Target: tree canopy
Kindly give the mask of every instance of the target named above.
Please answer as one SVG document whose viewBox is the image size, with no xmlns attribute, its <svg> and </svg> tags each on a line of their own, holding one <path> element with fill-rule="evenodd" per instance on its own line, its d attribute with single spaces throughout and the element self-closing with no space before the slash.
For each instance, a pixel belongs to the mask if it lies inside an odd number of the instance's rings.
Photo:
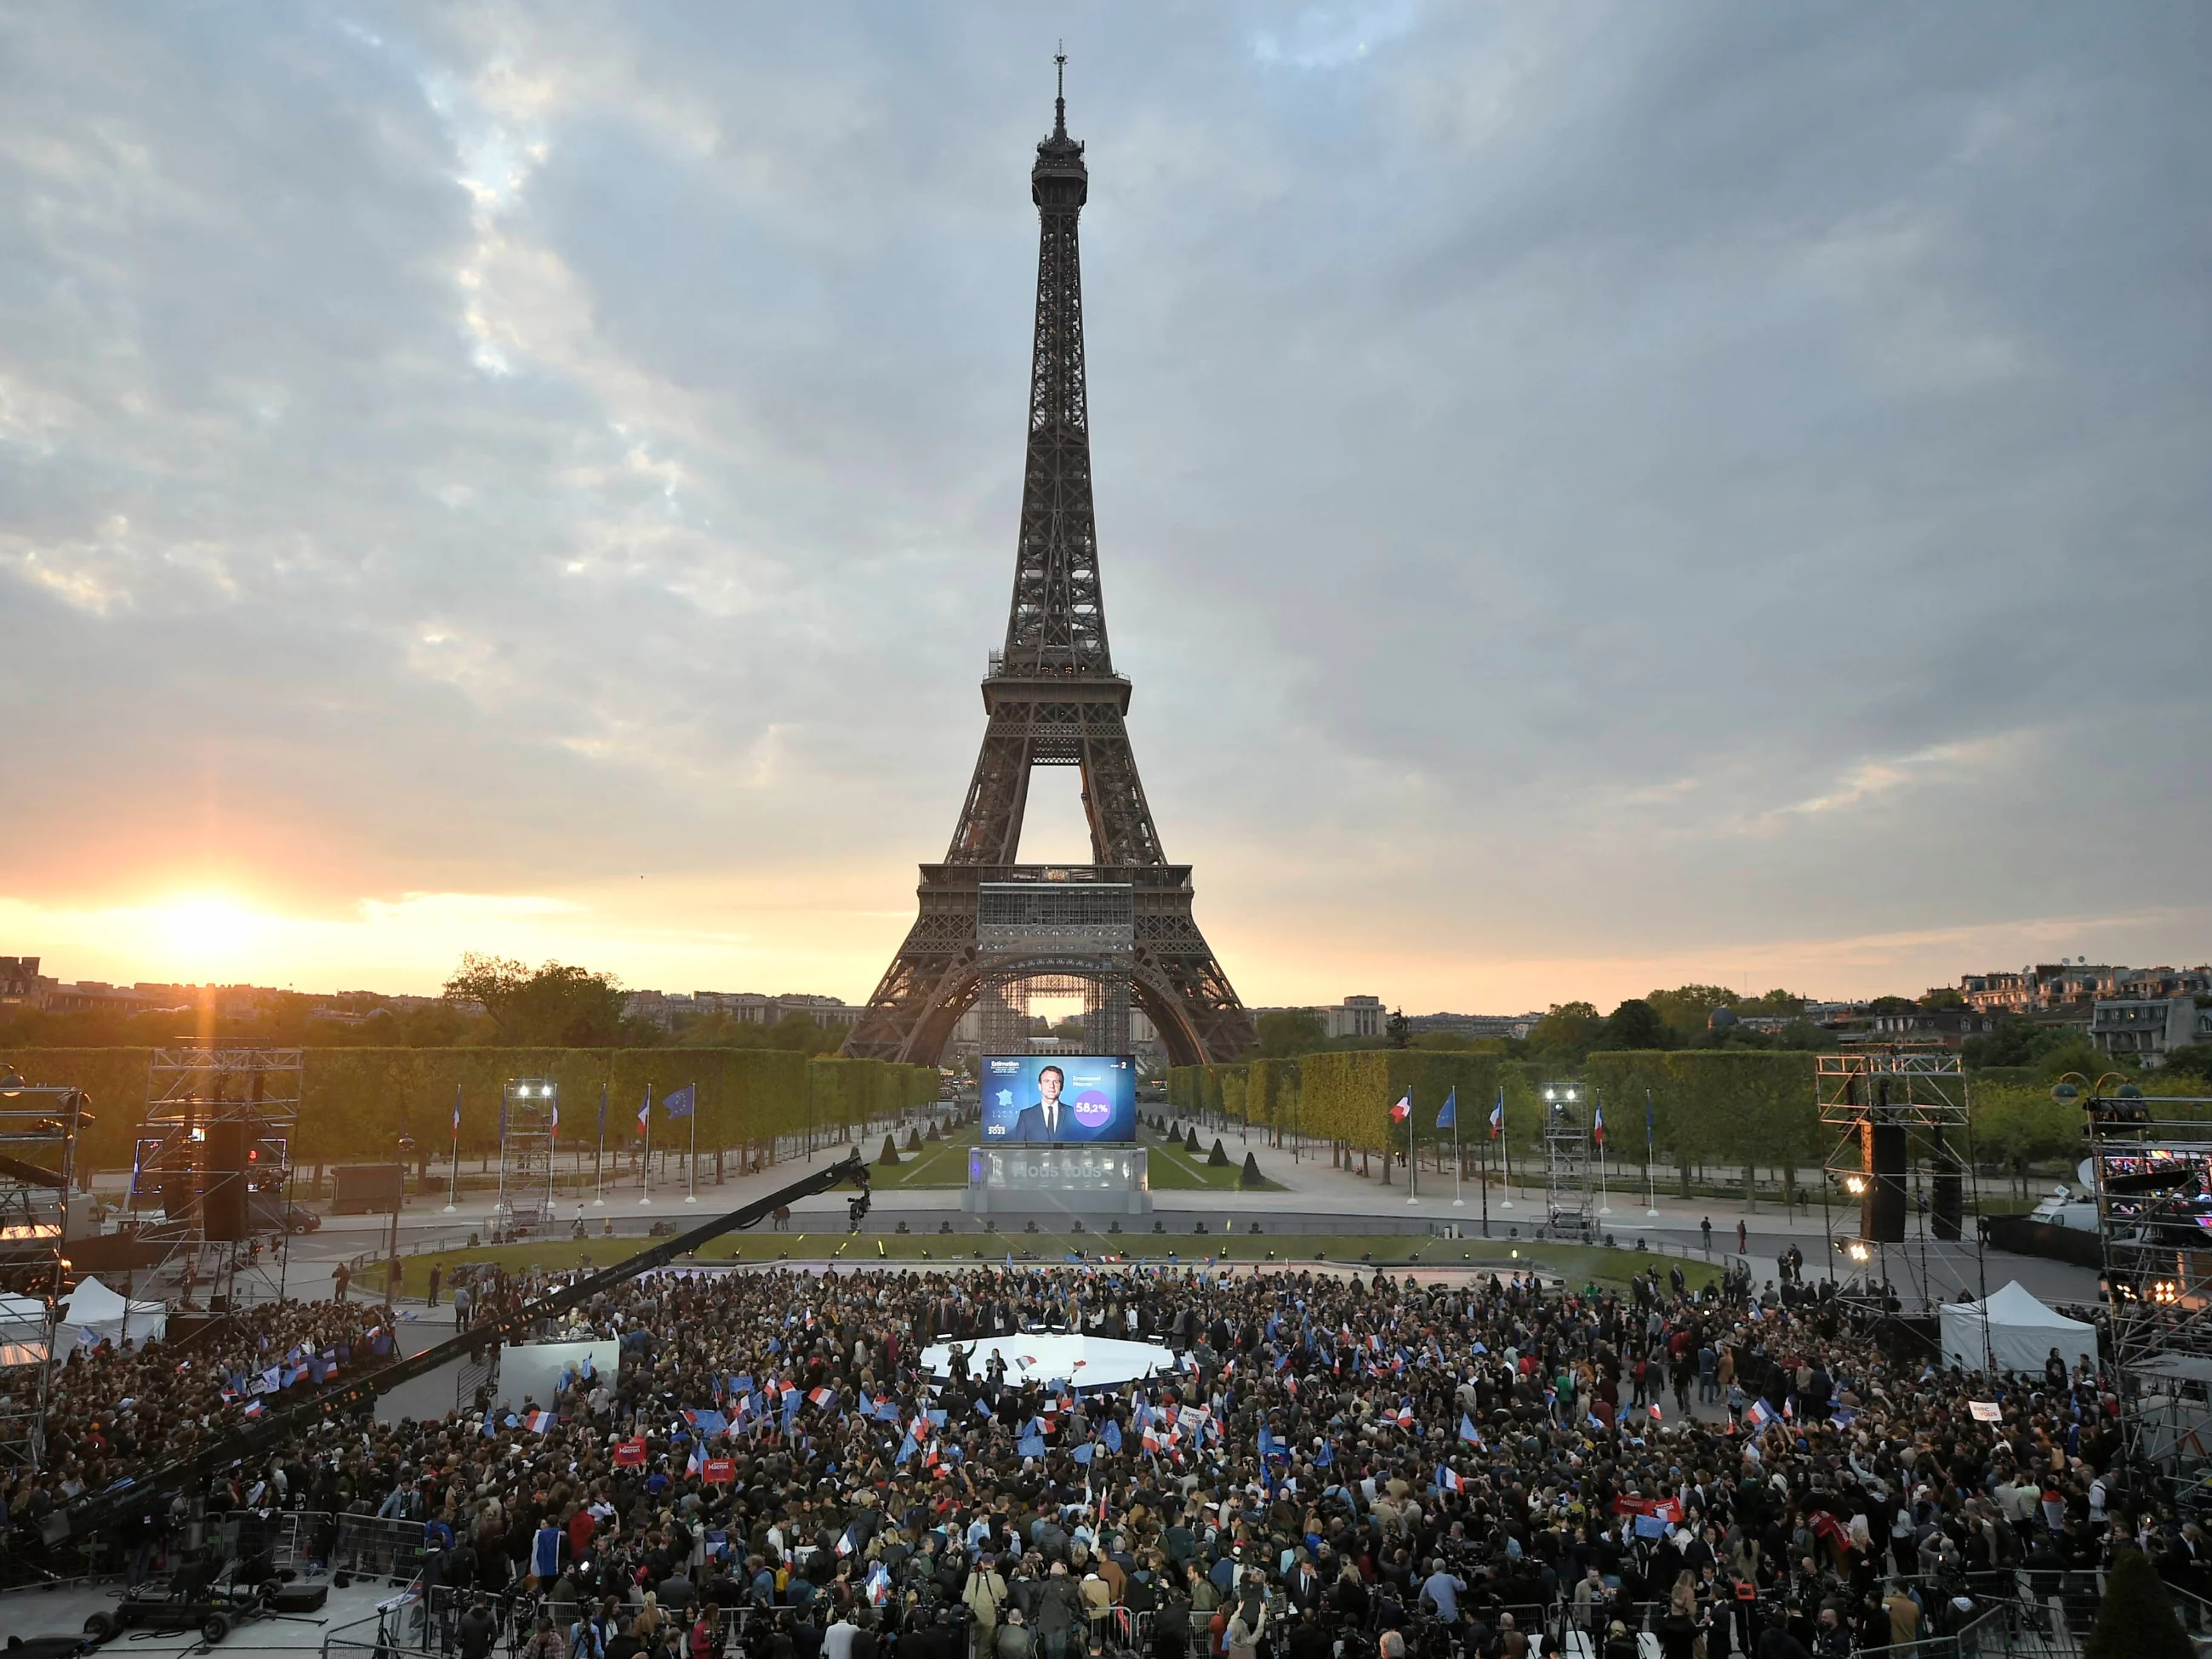
<svg viewBox="0 0 2212 1659">
<path fill-rule="evenodd" d="M 623 995 L 617 976 L 549 961 L 533 971 L 521 962 L 467 952 L 442 989 L 447 1000 L 480 1004 L 504 1041 L 515 1045 L 574 1048 L 616 1047 L 623 1034 Z"/>
</svg>

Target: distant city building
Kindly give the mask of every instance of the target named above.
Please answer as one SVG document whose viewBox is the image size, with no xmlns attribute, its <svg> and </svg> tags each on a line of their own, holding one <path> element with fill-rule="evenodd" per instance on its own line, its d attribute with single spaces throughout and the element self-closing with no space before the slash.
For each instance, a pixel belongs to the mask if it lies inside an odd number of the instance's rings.
<svg viewBox="0 0 2212 1659">
<path fill-rule="evenodd" d="M 2124 965 L 2063 963 L 2025 966 L 2021 970 L 1965 975 L 1959 982 L 1959 991 L 1968 1006 L 1980 1012 L 2010 1013 L 2045 1022 L 2092 1025 L 2094 1008 L 2103 1000 L 2159 1000 L 2212 994 L 2212 967 L 2130 969 Z"/>
<path fill-rule="evenodd" d="M 55 1014 L 108 1012 L 127 1016 L 189 1005 L 171 994 L 176 988 L 118 988 L 105 981 L 82 981 L 69 985 L 49 982 L 37 1005 L 46 1012 Z"/>
<path fill-rule="evenodd" d="M 1543 1017 L 1540 1012 L 1510 1016 L 1440 1012 L 1407 1017 L 1408 1034 L 1417 1036 L 1425 1033 L 1449 1033 L 1469 1038 L 1525 1038 Z"/>
<path fill-rule="evenodd" d="M 2000 1016 L 1968 1008 L 1945 1007 L 1930 1010 L 1915 1008 L 1901 1012 L 1869 1015 L 1856 1035 L 1863 1041 L 1875 1044 L 1938 1042 L 1948 1048 L 1958 1048 L 1967 1037 L 1988 1035 L 1995 1030 Z"/>
<path fill-rule="evenodd" d="M 2193 994 L 2160 998 L 2110 998 L 2099 1000 L 2093 1010 L 2089 1035 L 2100 1052 L 2115 1058 L 2132 1056 L 2149 1067 L 2161 1065 L 2169 1051 L 2212 1041 L 2212 999 Z"/>
<path fill-rule="evenodd" d="M 1388 1036 L 1389 1012 L 1379 997 L 1362 994 L 1346 995 L 1341 1004 L 1314 1010 L 1322 1018 L 1325 1036 L 1331 1040 L 1350 1037 L 1376 1037 Z"/>
<path fill-rule="evenodd" d="M 40 958 L 34 957 L 0 957 L 0 1005 L 37 1005 L 41 1001 L 45 989 L 52 983 L 42 977 L 40 973 Z"/>
</svg>

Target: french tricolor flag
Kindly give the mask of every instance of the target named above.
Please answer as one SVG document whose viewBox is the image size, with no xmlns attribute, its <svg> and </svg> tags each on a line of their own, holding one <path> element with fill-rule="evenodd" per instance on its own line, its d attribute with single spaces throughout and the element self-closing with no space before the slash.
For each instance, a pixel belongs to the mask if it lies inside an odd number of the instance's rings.
<svg viewBox="0 0 2212 1659">
<path fill-rule="evenodd" d="M 1462 1480 L 1455 1472 L 1448 1467 L 1440 1465 L 1437 1469 L 1436 1484 L 1439 1489 L 1458 1493 L 1462 1489 Z"/>
<path fill-rule="evenodd" d="M 1775 1413 L 1762 1397 L 1752 1401 L 1745 1414 L 1747 1422 L 1753 1430 L 1762 1430 L 1775 1419 Z"/>
<path fill-rule="evenodd" d="M 264 1401 L 260 1397 L 254 1397 L 247 1401 L 243 1409 L 242 1415 L 249 1419 L 260 1417 L 264 1410 Z"/>
<path fill-rule="evenodd" d="M 546 1433 L 555 1425 L 556 1419 L 551 1411 L 541 1409 L 526 1414 L 523 1420 L 523 1426 L 527 1431 L 541 1435 Z"/>
</svg>

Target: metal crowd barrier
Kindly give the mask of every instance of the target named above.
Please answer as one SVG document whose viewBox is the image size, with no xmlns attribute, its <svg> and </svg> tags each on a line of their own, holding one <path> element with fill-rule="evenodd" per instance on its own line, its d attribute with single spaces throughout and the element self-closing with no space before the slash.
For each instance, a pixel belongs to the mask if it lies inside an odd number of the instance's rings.
<svg viewBox="0 0 2212 1659">
<path fill-rule="evenodd" d="M 386 1577 L 396 1584 L 407 1584 L 419 1575 L 422 1559 L 425 1522 L 351 1514 L 338 1516 L 330 1557 L 325 1564 L 332 1572 L 343 1571 L 357 1576 Z"/>
</svg>

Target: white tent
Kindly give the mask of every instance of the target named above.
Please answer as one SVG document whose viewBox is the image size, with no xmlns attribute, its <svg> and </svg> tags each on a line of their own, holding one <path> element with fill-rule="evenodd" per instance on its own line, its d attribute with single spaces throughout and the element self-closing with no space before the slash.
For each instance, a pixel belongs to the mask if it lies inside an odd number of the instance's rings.
<svg viewBox="0 0 2212 1659">
<path fill-rule="evenodd" d="M 120 1345 L 126 1338 L 136 1344 L 162 1336 L 166 1328 L 167 1306 L 161 1302 L 128 1300 L 94 1277 L 87 1277 L 62 1301 L 64 1327 L 77 1346 L 94 1346 L 104 1340 Z"/>
<path fill-rule="evenodd" d="M 1155 1373 L 1172 1374 L 1176 1369 L 1171 1351 L 1153 1344 L 1079 1335 L 1027 1333 L 1005 1337 L 981 1339 L 968 1344 L 970 1375 L 981 1379 L 994 1351 L 1003 1356 L 1009 1381 L 1045 1382 L 1065 1381 L 1079 1389 L 1119 1386 Z M 950 1375 L 951 1345 L 940 1342 L 923 1350 L 923 1365 L 939 1376 Z"/>
<path fill-rule="evenodd" d="M 2053 1347 L 2070 1370 L 2084 1355 L 2096 1355 L 2096 1335 L 2091 1325 L 2059 1316 L 2014 1280 L 1981 1302 L 1945 1303 L 1939 1309 L 1943 1363 L 1967 1370 L 2040 1373 Z"/>
</svg>

